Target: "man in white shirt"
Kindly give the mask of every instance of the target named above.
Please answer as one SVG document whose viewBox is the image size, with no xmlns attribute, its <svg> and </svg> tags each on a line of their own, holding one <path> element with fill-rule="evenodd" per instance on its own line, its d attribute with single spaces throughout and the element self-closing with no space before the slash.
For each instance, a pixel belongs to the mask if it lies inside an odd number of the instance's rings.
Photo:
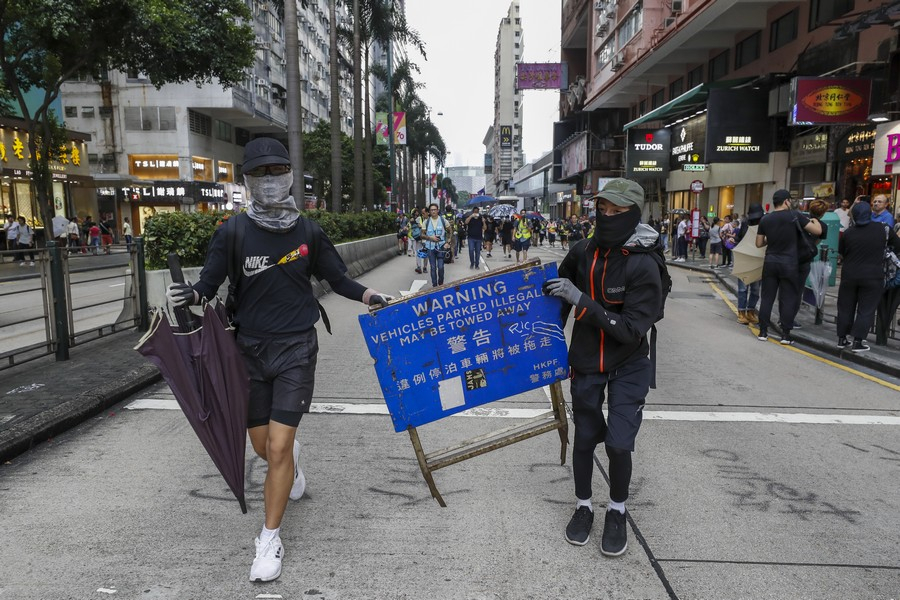
<svg viewBox="0 0 900 600">
<path fill-rule="evenodd" d="M 677 256 L 674 262 L 685 262 L 687 254 L 687 239 L 688 219 L 685 215 L 679 222 L 677 227 L 676 246 L 676 250 Z"/>
<path fill-rule="evenodd" d="M 35 254 L 32 248 L 33 234 L 33 230 L 27 224 L 24 216 L 18 216 L 17 241 L 19 251 L 18 258 L 21 261 L 19 267 L 31 266 L 35 266 Z M 25 256 L 26 250 L 29 250 L 30 258 L 30 265 L 26 265 Z"/>
<path fill-rule="evenodd" d="M 850 200 L 845 198 L 841 200 L 840 207 L 834 210 L 834 214 L 838 216 L 840 223 L 840 233 L 843 233 L 850 225 Z"/>
</svg>

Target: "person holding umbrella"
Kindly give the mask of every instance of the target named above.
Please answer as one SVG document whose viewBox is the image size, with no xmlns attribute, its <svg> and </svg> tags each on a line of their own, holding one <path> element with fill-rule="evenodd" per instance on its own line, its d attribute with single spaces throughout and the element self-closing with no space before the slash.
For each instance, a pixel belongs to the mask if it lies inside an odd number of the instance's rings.
<svg viewBox="0 0 900 600">
<path fill-rule="evenodd" d="M 296 202 L 290 193 L 294 178 L 287 149 L 273 138 L 257 138 L 246 144 L 242 169 L 250 198 L 249 209 L 217 229 L 210 242 L 204 266 L 197 284 L 173 283 L 168 287 L 167 297 L 174 307 L 183 307 L 213 298 L 229 272 L 229 256 L 234 256 L 237 277 L 233 318 L 239 347 L 250 377 L 247 428 L 253 449 L 268 465 L 264 487 L 265 521 L 255 545 L 255 556 L 250 571 L 250 581 L 271 581 L 280 576 L 284 552 L 279 530 L 288 500 L 301 498 L 306 483 L 298 464 L 300 446 L 295 437 L 302 415 L 309 411 L 313 390 L 318 347 L 315 325 L 321 314 L 310 280 L 311 275 L 326 280 L 337 294 L 370 305 L 386 305 L 393 297 L 364 287 L 347 276 L 347 269 L 335 247 L 317 223 L 300 216 Z M 242 230 L 241 235 L 229 236 L 228 227 Z"/>
</svg>

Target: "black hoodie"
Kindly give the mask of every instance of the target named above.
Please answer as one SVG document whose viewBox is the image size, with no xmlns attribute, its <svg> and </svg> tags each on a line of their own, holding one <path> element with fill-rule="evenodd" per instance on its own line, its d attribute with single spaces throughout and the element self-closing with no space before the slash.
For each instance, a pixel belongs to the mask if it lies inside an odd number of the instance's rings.
<svg viewBox="0 0 900 600">
<path fill-rule="evenodd" d="M 658 317 L 662 295 L 659 268 L 653 257 L 649 255 L 659 241 L 650 247 L 630 245 L 631 239 L 623 246 L 607 249 L 598 247 L 593 239 L 578 241 L 569 251 L 559 268 L 559 275 L 571 280 L 583 293 L 574 312 L 575 322 L 569 352 L 569 364 L 577 373 L 610 373 L 624 364 L 649 355 L 647 333 Z"/>
</svg>

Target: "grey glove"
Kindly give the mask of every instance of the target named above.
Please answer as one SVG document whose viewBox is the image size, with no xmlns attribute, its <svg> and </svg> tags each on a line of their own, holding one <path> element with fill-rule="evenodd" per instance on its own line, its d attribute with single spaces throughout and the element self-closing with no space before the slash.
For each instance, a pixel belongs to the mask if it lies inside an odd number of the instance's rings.
<svg viewBox="0 0 900 600">
<path fill-rule="evenodd" d="M 189 283 L 172 283 L 167 287 L 166 298 L 176 308 L 197 304 L 199 303 L 199 294 L 193 289 Z"/>
<path fill-rule="evenodd" d="M 378 305 L 383 309 L 390 301 L 394 300 L 394 297 L 386 294 L 380 293 L 375 293 L 370 296 L 369 301 L 369 306 L 373 306 Z"/>
<path fill-rule="evenodd" d="M 544 283 L 543 288 L 544 293 L 561 298 L 576 307 L 582 295 L 582 293 L 574 284 L 571 280 L 564 278 L 555 278 L 549 280 Z"/>
</svg>

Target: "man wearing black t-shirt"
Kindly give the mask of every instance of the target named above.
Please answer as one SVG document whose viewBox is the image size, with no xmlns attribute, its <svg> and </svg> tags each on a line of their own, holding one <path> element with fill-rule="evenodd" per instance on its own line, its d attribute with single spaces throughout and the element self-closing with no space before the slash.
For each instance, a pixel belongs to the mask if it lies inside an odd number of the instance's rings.
<svg viewBox="0 0 900 600">
<path fill-rule="evenodd" d="M 484 234 L 485 224 L 483 217 L 481 216 L 479 207 L 474 207 L 470 215 L 465 220 L 466 232 L 468 241 L 468 245 L 470 264 L 470 269 L 475 269 L 479 267 L 481 258 L 481 252 Z"/>
<path fill-rule="evenodd" d="M 800 242 L 800 228 L 816 236 L 821 235 L 822 231 L 817 221 L 811 221 L 801 213 L 791 210 L 790 192 L 781 188 L 773 194 L 774 210 L 762 218 L 758 227 L 756 241 L 756 247 L 766 247 L 761 284 L 761 300 L 759 316 L 759 330 L 758 339 L 763 341 L 767 340 L 773 305 L 777 294 L 779 302 L 779 312 L 782 323 L 783 332 L 781 344 L 792 345 L 793 341 L 790 334 L 801 300 L 800 292 L 798 246 Z"/>
<path fill-rule="evenodd" d="M 248 211 L 230 219 L 245 229 L 241 246 L 233 251 L 239 257 L 241 273 L 236 290 L 235 324 L 238 328 L 237 342 L 246 363 L 251 382 L 247 426 L 253 449 L 268 465 L 264 487 L 265 523 L 255 543 L 256 553 L 250 572 L 250 581 L 272 581 L 280 575 L 284 551 L 279 528 L 289 499 L 301 498 L 306 483 L 298 464 L 300 445 L 294 438 L 302 415 L 309 411 L 313 390 L 318 347 L 315 324 L 321 316 L 310 280 L 311 275 L 327 281 L 336 294 L 371 305 L 385 305 L 392 297 L 367 288 L 348 277 L 346 266 L 331 241 L 316 222 L 303 218 L 290 192 L 293 181 L 289 153 L 279 141 L 269 138 L 257 138 L 246 145 L 242 173 L 251 198 Z M 200 279 L 195 285 L 171 283 L 166 296 L 174 306 L 185 306 L 213 298 L 228 274 L 228 239 L 226 225 L 214 231 Z"/>
</svg>

